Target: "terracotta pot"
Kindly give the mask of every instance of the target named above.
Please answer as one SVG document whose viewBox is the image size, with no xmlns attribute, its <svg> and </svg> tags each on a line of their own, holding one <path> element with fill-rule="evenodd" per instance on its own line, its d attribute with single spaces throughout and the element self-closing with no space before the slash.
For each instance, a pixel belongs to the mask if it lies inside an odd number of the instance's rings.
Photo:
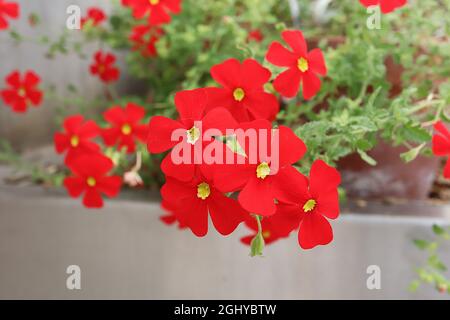
<svg viewBox="0 0 450 320">
<path fill-rule="evenodd" d="M 371 166 L 365 162 L 356 154 L 351 155 L 339 160 L 338 167 L 342 175 L 342 184 L 350 198 L 377 199 L 382 199 L 393 198 L 423 200 L 428 198 L 429 195 L 439 169 L 440 159 L 436 157 L 430 157 L 420 156 L 410 163 L 406 163 L 400 159 L 400 154 L 408 150 L 404 147 L 393 147 L 381 141 L 375 148 L 367 153 L 377 161 L 377 166 Z"/>
</svg>

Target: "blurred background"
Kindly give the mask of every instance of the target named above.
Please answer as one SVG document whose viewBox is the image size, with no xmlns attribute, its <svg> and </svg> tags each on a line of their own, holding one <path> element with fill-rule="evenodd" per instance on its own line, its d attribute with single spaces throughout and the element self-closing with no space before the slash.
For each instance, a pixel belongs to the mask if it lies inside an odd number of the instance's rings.
<svg viewBox="0 0 450 320">
<path fill-rule="evenodd" d="M 21 15 L 19 20 L 11 20 L 11 30 L 0 32 L 0 80 L 13 70 L 34 70 L 43 78 L 44 104 L 19 115 L 0 102 L 0 138 L 3 144 L 0 161 L 0 299 L 378 299 L 448 299 L 450 252 L 449 230 L 450 208 L 450 182 L 442 177 L 443 159 L 431 156 L 428 138 L 413 130 L 417 124 L 432 121 L 436 110 L 430 107 L 430 113 L 413 120 L 403 117 L 403 111 L 427 99 L 440 101 L 439 108 L 449 111 L 448 78 L 450 67 L 444 62 L 450 53 L 447 22 L 450 3 L 444 0 L 436 9 L 433 1 L 424 1 L 424 13 L 416 12 L 416 1 L 410 1 L 411 7 L 382 17 L 382 31 L 366 31 L 367 10 L 356 0 L 336 1 L 228 0 L 221 4 L 208 0 L 201 6 L 212 16 L 192 15 L 197 10 L 193 1 L 184 1 L 183 13 L 166 29 L 167 38 L 159 44 L 160 63 L 144 61 L 122 44 L 130 15 L 119 10 L 119 1 L 57 0 L 19 0 Z M 266 247 L 264 257 L 249 258 L 249 249 L 238 240 L 249 232 L 242 226 L 229 237 L 219 236 L 212 227 L 206 238 L 196 238 L 191 232 L 162 224 L 159 218 L 163 214 L 158 197 L 161 180 L 150 167 L 145 177 L 147 189 L 125 189 L 119 198 L 107 202 L 106 208 L 94 212 L 83 208 L 80 201 L 69 198 L 60 183 L 65 171 L 62 158 L 54 153 L 53 136 L 65 116 L 79 112 L 96 118 L 107 106 L 133 98 L 149 108 L 149 114 L 173 114 L 172 97 L 176 90 L 212 84 L 207 74 L 210 67 L 228 57 L 244 58 L 250 55 L 262 61 L 267 47 L 285 27 L 300 27 L 312 39 L 310 44 L 324 49 L 333 80 L 325 80 L 321 95 L 309 102 L 302 101 L 302 113 L 297 112 L 299 101 L 284 100 L 279 122 L 299 128 L 297 132 L 310 146 L 322 120 L 340 124 L 336 117 L 348 110 L 348 117 L 362 126 L 364 133 L 358 141 L 338 140 L 342 154 L 328 150 L 325 157 L 340 168 L 346 192 L 342 217 L 333 222 L 334 242 L 330 245 L 305 252 L 298 247 L 296 234 Z M 92 55 L 99 47 L 117 54 L 121 76 L 115 88 L 118 99 L 112 102 L 105 99 L 105 85 L 88 73 Z M 67 6 L 79 5 L 83 15 L 89 7 L 99 7 L 115 19 L 107 33 L 65 29 Z M 364 126 L 361 112 L 345 103 L 357 100 L 363 107 L 373 104 L 381 110 L 399 110 L 403 118 L 384 123 L 373 131 Z M 407 50 L 420 34 L 412 36 L 411 26 L 421 18 L 427 21 L 428 36 L 413 53 Z M 68 290 L 66 268 L 77 264 L 81 270 L 81 290 Z M 380 267 L 380 289 L 369 289 L 370 266 Z M 415 143 L 427 145 L 407 165 L 400 156 L 415 147 Z M 266 36 L 261 42 L 247 43 L 248 32 L 257 29 Z M 337 134 L 348 138 L 350 123 L 335 128 Z M 29 22 L 34 14 L 40 18 L 37 26 Z M 130 166 L 136 159 L 124 159 L 124 167 Z M 436 62 L 435 69 L 418 68 Z M 154 102 L 161 104 L 163 109 L 151 109 Z M 316 127 L 302 127 L 306 122 L 315 122 Z M 62 39 L 64 43 L 55 49 L 52 45 Z M 325 140 L 322 145 L 333 145 L 333 140 Z M 164 51 L 166 44 L 172 44 L 172 50 Z M 371 158 L 377 160 L 377 166 L 370 165 Z M 379 86 L 381 95 L 373 97 Z M 424 53 L 422 46 L 433 48 Z M 193 25 L 184 27 L 190 18 Z M 215 45 L 214 37 L 223 43 Z M 369 142 L 361 148 L 361 140 Z M 315 154 L 324 153 L 319 147 Z"/>
</svg>

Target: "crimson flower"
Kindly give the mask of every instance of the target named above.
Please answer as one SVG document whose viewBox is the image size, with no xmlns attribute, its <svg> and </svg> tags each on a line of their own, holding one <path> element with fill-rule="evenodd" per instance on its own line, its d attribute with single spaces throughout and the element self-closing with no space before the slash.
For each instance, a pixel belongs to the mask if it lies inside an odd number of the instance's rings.
<svg viewBox="0 0 450 320">
<path fill-rule="evenodd" d="M 275 134 L 269 121 L 263 119 L 241 124 L 240 128 L 245 131 L 249 129 L 267 133 L 266 137 L 262 136 L 258 137 L 256 146 L 246 142 L 238 138 L 239 145 L 245 149 L 246 158 L 235 164 L 228 164 L 217 167 L 214 176 L 217 188 L 223 192 L 234 192 L 240 190 L 238 200 L 242 207 L 249 212 L 264 216 L 269 216 L 274 214 L 276 210 L 275 199 L 282 200 L 285 198 L 285 193 L 289 191 L 293 186 L 290 176 L 292 173 L 297 171 L 292 165 L 302 158 L 306 151 L 306 147 L 302 140 L 296 136 L 290 128 L 283 126 L 278 127 L 278 147 L 275 143 Z M 277 172 L 274 167 L 276 159 L 279 167 Z M 269 152 L 260 152 L 264 150 L 270 151 L 272 145 L 273 150 L 269 155 Z"/>
<path fill-rule="evenodd" d="M 92 7 L 88 9 L 86 17 L 81 18 L 81 27 L 82 27 L 89 21 L 91 22 L 93 26 L 97 26 L 101 24 L 106 18 L 106 16 L 103 10 L 99 8 L 93 7 Z"/>
<path fill-rule="evenodd" d="M 208 212 L 211 217 L 212 222 L 217 231 L 223 235 L 227 235 L 233 232 L 240 223 L 244 221 L 248 213 L 241 208 L 236 200 L 227 197 L 215 187 L 214 182 L 210 173 L 200 173 L 188 182 L 183 182 L 169 177 L 161 190 L 161 194 L 164 200 L 168 202 L 174 209 L 175 214 L 180 224 L 189 227 L 194 234 L 199 237 L 205 236 L 208 231 Z"/>
<path fill-rule="evenodd" d="M 99 135 L 100 131 L 95 122 L 91 120 L 85 121 L 83 115 L 73 115 L 65 119 L 63 125 L 65 132 L 57 132 L 54 136 L 54 143 L 56 152 L 60 154 L 67 151 L 65 162 L 67 164 L 71 163 L 75 159 L 82 155 L 99 153 L 100 149 L 99 146 L 90 140 Z"/>
<path fill-rule="evenodd" d="M 255 30 L 250 31 L 248 35 L 247 40 L 248 41 L 262 42 L 264 38 L 263 34 L 262 33 L 259 29 L 255 29 Z"/>
<path fill-rule="evenodd" d="M 89 208 L 101 208 L 103 205 L 102 193 L 109 197 L 115 197 L 119 193 L 122 182 L 121 178 L 118 176 L 107 176 L 108 172 L 114 167 L 113 162 L 108 158 L 101 154 L 97 153 L 92 155 L 83 155 L 76 159 L 68 165 L 72 172 L 72 175 L 64 179 L 64 184 L 70 196 L 75 198 L 84 193 L 83 202 L 84 205 Z"/>
<path fill-rule="evenodd" d="M 224 133 L 226 129 L 234 129 L 238 125 L 229 112 L 223 108 L 217 108 L 208 112 L 205 116 L 205 110 L 207 103 L 207 96 L 204 89 L 196 89 L 178 92 L 175 97 L 175 104 L 179 115 L 179 119 L 175 120 L 161 116 L 155 116 L 150 119 L 147 144 L 149 153 L 161 153 L 173 148 L 190 151 L 190 155 L 184 155 L 183 151 L 180 152 L 181 156 L 189 157 L 189 163 L 174 164 L 172 157 L 177 155 L 173 149 L 165 158 L 161 164 L 162 171 L 168 176 L 184 181 L 189 181 L 194 177 L 196 169 L 196 164 L 202 163 L 203 159 L 197 159 L 195 150 L 198 144 L 202 149 L 211 143 L 219 143 L 225 146 L 224 144 L 213 139 L 213 141 L 205 141 L 203 132 L 209 129 L 217 129 Z M 178 140 L 172 139 L 172 135 L 175 131 L 182 129 L 186 134 Z M 201 124 L 201 128 L 195 126 L 196 122 Z"/>
<path fill-rule="evenodd" d="M 116 58 L 113 54 L 109 53 L 104 53 L 101 51 L 97 51 L 94 56 L 94 63 L 90 66 L 90 70 L 91 74 L 99 76 L 102 81 L 106 83 L 111 82 L 118 80 L 120 73 L 119 69 L 115 66 Z"/>
<path fill-rule="evenodd" d="M 437 156 L 450 156 L 450 133 L 446 126 L 440 121 L 434 125 L 434 128 L 438 133 L 433 136 L 432 141 L 432 147 L 433 153 Z M 444 168 L 444 174 L 443 172 L 444 177 L 450 179 L 450 159 L 449 157 Z"/>
<path fill-rule="evenodd" d="M 283 39 L 290 47 L 292 51 L 286 48 L 278 42 L 273 42 L 270 47 L 266 56 L 266 60 L 277 66 L 289 68 L 280 74 L 274 81 L 274 88 L 282 95 L 289 98 L 296 96 L 302 83 L 303 97 L 309 99 L 316 95 L 321 86 L 321 81 L 317 75 L 326 76 L 327 70 L 322 51 L 318 48 L 308 51 L 306 42 L 301 31 L 296 30 L 294 31 L 284 31 L 282 34 Z"/>
<path fill-rule="evenodd" d="M 163 34 L 163 29 L 156 27 L 156 28 L 150 25 L 139 25 L 132 28 L 132 33 L 129 38 L 132 43 L 133 43 L 132 50 L 136 51 L 140 51 L 143 57 L 149 57 L 156 56 L 157 52 L 155 44 L 160 38 Z"/>
<path fill-rule="evenodd" d="M 8 2 L 4 0 L 0 0 L 0 30 L 3 30 L 8 28 L 9 24 L 7 20 L 7 18 L 16 19 L 19 17 L 19 12 L 20 8 L 17 2 Z"/>
<path fill-rule="evenodd" d="M 136 148 L 135 139 L 144 142 L 147 140 L 148 126 L 140 123 L 145 116 L 145 110 L 144 108 L 133 103 L 128 103 L 125 108 L 118 106 L 113 107 L 104 112 L 104 119 L 111 124 L 111 127 L 102 130 L 102 136 L 106 145 L 111 146 L 118 144 L 118 149 L 125 147 L 128 153 L 134 153 Z"/>
<path fill-rule="evenodd" d="M 37 74 L 32 71 L 27 71 L 24 75 L 22 80 L 19 71 L 13 71 L 4 79 L 9 87 L 0 91 L 3 100 L 7 105 L 11 106 L 12 110 L 19 113 L 22 113 L 26 111 L 28 106 L 37 106 L 42 102 L 43 93 L 37 87 L 41 80 Z"/>
<path fill-rule="evenodd" d="M 262 235 L 264 239 L 265 244 L 268 245 L 280 239 L 288 237 L 291 232 L 298 227 L 298 219 L 297 215 L 293 215 L 289 212 L 285 213 L 281 212 L 268 217 L 264 217 L 261 221 L 262 231 Z M 247 236 L 241 237 L 241 242 L 245 244 L 250 245 L 252 240 L 257 234 L 258 228 L 256 220 L 254 216 L 249 216 L 245 222 L 246 226 L 250 228 L 254 232 Z"/>
<path fill-rule="evenodd" d="M 329 243 L 333 240 L 333 232 L 330 224 L 327 219 L 336 219 L 339 214 L 339 199 L 337 187 L 340 183 L 340 173 L 334 168 L 329 166 L 321 160 L 316 160 L 312 165 L 309 179 L 298 172 L 291 176 L 292 182 L 291 189 L 287 196 L 278 206 L 277 214 L 282 214 L 297 215 L 299 226 L 298 240 L 300 245 L 303 249 L 310 249 L 318 245 L 325 245 Z"/>
<path fill-rule="evenodd" d="M 149 24 L 154 25 L 158 25 L 168 23 L 171 21 L 171 17 L 168 12 L 172 12 L 177 15 L 181 10 L 181 0 L 122 0 L 122 4 L 125 6 L 128 6 L 132 8 L 134 18 L 139 19 L 143 18 L 148 15 L 148 20 Z"/>
<path fill-rule="evenodd" d="M 228 109 L 237 121 L 248 121 L 256 119 L 261 119 L 274 120 L 279 110 L 278 100 L 275 96 L 264 91 L 264 85 L 270 80 L 271 72 L 262 66 L 254 59 L 246 59 L 242 64 L 236 59 L 229 59 L 211 68 L 211 76 L 223 87 L 219 88 L 207 88 L 208 98 L 209 99 L 208 108 L 223 107 Z"/>
<path fill-rule="evenodd" d="M 404 6 L 407 2 L 407 0 L 359 0 L 361 4 L 362 4 L 366 7 L 379 5 L 382 13 L 386 14 L 391 12 L 399 8 Z"/>
</svg>

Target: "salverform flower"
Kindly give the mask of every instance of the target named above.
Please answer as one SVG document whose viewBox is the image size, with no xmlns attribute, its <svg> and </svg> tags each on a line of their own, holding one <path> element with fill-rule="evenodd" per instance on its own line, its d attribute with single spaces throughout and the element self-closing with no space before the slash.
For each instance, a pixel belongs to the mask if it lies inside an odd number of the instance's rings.
<svg viewBox="0 0 450 320">
<path fill-rule="evenodd" d="M 41 80 L 37 74 L 32 71 L 27 71 L 21 78 L 20 72 L 16 70 L 9 74 L 5 79 L 7 86 L 8 87 L 0 91 L 0 93 L 5 104 L 9 105 L 13 111 L 20 113 L 25 112 L 29 106 L 39 106 L 42 101 L 43 93 L 38 87 Z"/>
<path fill-rule="evenodd" d="M 168 202 L 173 209 L 178 220 L 183 225 L 189 227 L 194 234 L 199 237 L 205 236 L 208 231 L 208 215 L 211 216 L 212 223 L 218 232 L 223 235 L 227 235 L 233 232 L 240 223 L 244 221 L 248 213 L 240 207 L 237 201 L 226 196 L 216 188 L 212 177 L 199 172 L 190 182 L 184 182 L 171 178 L 167 178 L 165 185 L 162 187 L 161 192 L 163 199 Z"/>
<path fill-rule="evenodd" d="M 203 133 L 210 129 L 216 129 L 223 133 L 228 129 L 236 129 L 237 123 L 226 109 L 222 108 L 216 108 L 212 110 L 205 115 L 205 110 L 207 102 L 207 97 L 204 89 L 196 89 L 178 92 L 175 97 L 175 104 L 179 115 L 179 119 L 175 120 L 161 116 L 155 116 L 150 119 L 147 145 L 150 153 L 161 153 L 177 146 L 177 149 L 186 150 L 190 152 L 188 163 L 174 164 L 172 157 L 178 155 L 173 150 L 166 156 L 161 164 L 162 171 L 167 175 L 183 181 L 188 181 L 193 178 L 196 170 L 196 164 L 204 162 L 196 156 L 202 157 L 203 154 L 198 155 L 195 151 L 197 144 L 202 149 L 211 143 L 222 144 L 216 140 L 208 141 L 204 137 Z M 173 139 L 172 135 L 176 132 L 184 133 L 178 139 Z M 179 155 L 184 156 L 185 154 L 182 150 Z"/>
<path fill-rule="evenodd" d="M 101 51 L 97 51 L 94 56 L 94 62 L 90 67 L 90 71 L 92 75 L 97 75 L 102 81 L 106 83 L 115 81 L 119 79 L 120 73 L 119 69 L 115 66 L 116 58 L 113 54 L 109 53 L 104 53 Z"/>
<path fill-rule="evenodd" d="M 276 90 L 282 95 L 289 98 L 297 95 L 301 85 L 304 99 L 309 99 L 316 95 L 321 86 L 321 81 L 317 75 L 326 76 L 327 70 L 322 51 L 317 48 L 308 52 L 307 44 L 301 31 L 297 30 L 294 31 L 290 30 L 282 33 L 283 40 L 290 46 L 291 50 L 286 48 L 278 42 L 273 42 L 268 51 L 266 58 L 269 62 L 277 66 L 289 68 L 283 72 L 275 79 L 273 84 Z"/>
<path fill-rule="evenodd" d="M 118 150 L 125 148 L 128 153 L 133 153 L 136 149 L 136 141 L 146 142 L 148 132 L 148 126 L 141 123 L 145 116 L 145 110 L 144 108 L 133 103 L 128 103 L 125 108 L 119 106 L 115 106 L 105 111 L 103 115 L 105 119 L 111 126 L 102 130 L 102 136 L 106 145 L 111 146 L 117 145 Z"/>
<path fill-rule="evenodd" d="M 112 161 L 103 155 L 98 153 L 99 154 L 87 155 L 81 156 L 73 161 L 68 165 L 72 172 L 72 174 L 64 179 L 64 184 L 70 196 L 76 198 L 83 194 L 83 204 L 89 208 L 98 208 L 103 207 L 103 203 L 102 194 L 103 194 L 111 198 L 118 195 L 123 180 L 118 176 L 109 176 L 108 174 L 114 166 Z"/>
<path fill-rule="evenodd" d="M 94 121 L 90 120 L 85 121 L 83 115 L 74 115 L 66 118 L 63 124 L 64 132 L 57 132 L 54 136 L 54 143 L 57 154 L 58 153 L 68 152 L 66 154 L 65 163 L 69 164 L 75 159 L 82 155 L 86 155 L 98 153 L 100 150 L 99 146 L 90 140 L 99 135 L 100 130 Z"/>
<path fill-rule="evenodd" d="M 275 199 L 282 200 L 292 187 L 291 172 L 297 170 L 291 166 L 302 158 L 306 151 L 306 147 L 302 140 L 296 136 L 290 128 L 281 125 L 275 133 L 269 121 L 261 119 L 246 123 L 242 123 L 239 127 L 245 131 L 250 130 L 266 134 L 258 136 L 256 143 L 246 143 L 238 138 L 239 144 L 245 151 L 246 157 L 236 164 L 227 164 L 216 167 L 214 177 L 217 188 L 224 192 L 231 192 L 240 191 L 238 201 L 244 209 L 254 214 L 265 216 L 273 215 L 276 210 Z M 277 135 L 279 144 L 276 145 Z M 274 167 L 278 165 L 278 170 Z"/>
<path fill-rule="evenodd" d="M 432 147 L 433 153 L 437 156 L 448 156 L 449 158 L 446 163 L 443 174 L 445 178 L 450 179 L 450 133 L 446 126 L 440 121 L 434 125 L 434 129 L 438 132 L 432 137 Z"/>
<path fill-rule="evenodd" d="M 339 205 L 338 186 L 340 183 L 340 176 L 338 172 L 335 168 L 329 166 L 321 160 L 316 160 L 312 165 L 309 179 L 298 172 L 292 172 L 291 176 L 292 182 L 290 191 L 284 199 L 277 206 L 277 214 L 283 214 L 293 216 L 297 216 L 299 227 L 298 239 L 300 246 L 304 249 L 310 249 L 318 245 L 325 245 L 329 243 L 333 240 L 333 232 L 330 224 L 327 219 L 336 219 L 339 214 Z"/>
<path fill-rule="evenodd" d="M 17 19 L 19 16 L 19 12 L 20 8 L 18 3 L 5 0 L 0 0 L 0 31 L 8 28 L 9 24 L 7 19 Z"/>
<path fill-rule="evenodd" d="M 152 57 L 157 55 L 156 43 L 160 38 L 163 34 L 162 28 L 151 26 L 153 25 L 144 24 L 146 25 L 139 25 L 134 27 L 131 34 L 129 38 L 132 43 L 132 51 L 139 51 L 143 57 Z"/>
<path fill-rule="evenodd" d="M 359 0 L 361 4 L 362 4 L 366 7 L 379 5 L 382 13 L 386 14 L 391 12 L 407 4 L 407 0 Z"/>
<path fill-rule="evenodd" d="M 171 22 L 171 18 L 170 13 L 178 14 L 181 10 L 181 0 L 122 0 L 123 5 L 131 7 L 133 13 L 133 17 L 137 19 L 141 19 L 148 16 L 148 20 L 149 24 L 154 25 L 158 25 Z"/>
<path fill-rule="evenodd" d="M 272 121 L 275 117 L 279 110 L 279 104 L 277 98 L 272 94 L 265 92 L 264 85 L 270 80 L 271 72 L 262 66 L 255 59 L 247 59 L 241 63 L 236 59 L 229 59 L 211 68 L 211 76 L 223 87 L 219 88 L 207 88 L 208 98 L 208 110 L 217 107 L 223 107 L 227 109 L 237 121 L 248 121 L 256 119 L 266 119 Z"/>
</svg>

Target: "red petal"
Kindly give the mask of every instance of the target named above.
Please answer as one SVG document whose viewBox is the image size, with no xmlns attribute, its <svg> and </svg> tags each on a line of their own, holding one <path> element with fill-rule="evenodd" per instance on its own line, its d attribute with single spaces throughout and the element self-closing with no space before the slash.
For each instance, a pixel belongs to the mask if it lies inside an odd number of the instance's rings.
<svg viewBox="0 0 450 320">
<path fill-rule="evenodd" d="M 81 115 L 74 115 L 66 118 L 63 125 L 64 128 L 67 133 L 78 133 L 78 129 L 84 120 L 84 117 Z"/>
<path fill-rule="evenodd" d="M 212 67 L 210 72 L 213 79 L 226 88 L 233 90 L 240 85 L 241 81 L 241 65 L 238 59 L 231 58 L 223 62 Z"/>
<path fill-rule="evenodd" d="M 126 106 L 125 112 L 128 122 L 132 123 L 136 123 L 143 119 L 145 116 L 145 108 L 141 106 L 137 105 L 133 103 L 128 103 Z"/>
<path fill-rule="evenodd" d="M 172 119 L 161 116 L 155 116 L 150 119 L 149 128 L 149 132 L 147 142 L 147 146 L 150 153 L 160 153 L 170 149 L 181 141 L 172 141 L 171 137 L 173 133 L 177 130 L 184 129 L 181 123 Z"/>
<path fill-rule="evenodd" d="M 96 189 L 92 188 L 88 188 L 85 194 L 83 199 L 83 203 L 86 207 L 91 208 L 99 208 L 103 207 L 103 200 L 100 194 Z"/>
<path fill-rule="evenodd" d="M 274 80 L 273 84 L 275 88 L 282 96 L 290 98 L 296 96 L 299 90 L 301 79 L 301 73 L 297 68 L 292 68 L 287 70 L 282 73 Z"/>
<path fill-rule="evenodd" d="M 61 153 L 65 151 L 69 146 L 69 139 L 65 134 L 58 132 L 54 134 L 54 143 L 55 149 L 57 153 Z"/>
<path fill-rule="evenodd" d="M 19 71 L 15 71 L 11 73 L 5 79 L 8 84 L 15 88 L 19 88 L 21 86 L 20 75 Z"/>
<path fill-rule="evenodd" d="M 321 85 L 321 82 L 317 75 L 309 71 L 303 74 L 303 95 L 304 99 L 308 100 L 315 96 L 320 89 Z"/>
<path fill-rule="evenodd" d="M 293 53 L 277 42 L 273 42 L 269 48 L 266 58 L 269 62 L 277 66 L 284 67 L 294 67 L 296 64 L 298 59 L 297 55 Z"/>
<path fill-rule="evenodd" d="M 432 147 L 433 153 L 437 156 L 442 156 L 449 155 L 450 153 L 450 141 L 442 136 L 440 135 L 434 135 L 432 138 Z"/>
<path fill-rule="evenodd" d="M 171 10 L 169 11 L 171 11 L 176 14 L 180 12 L 181 10 L 181 0 L 165 0 L 164 3 L 165 6 Z"/>
<path fill-rule="evenodd" d="M 207 97 L 205 89 L 195 89 L 193 90 L 187 90 L 178 92 L 175 96 L 175 104 L 178 111 L 181 119 L 189 119 L 193 121 L 200 120 L 202 117 L 206 107 L 207 103 Z"/>
<path fill-rule="evenodd" d="M 171 158 L 171 153 L 169 153 L 163 160 L 161 164 L 161 169 L 166 176 L 172 177 L 181 181 L 190 181 L 194 178 L 196 170 L 196 164 L 174 164 Z"/>
<path fill-rule="evenodd" d="M 156 25 L 168 23 L 171 21 L 171 17 L 166 11 L 161 4 L 157 6 L 153 6 L 150 13 L 149 20 L 148 20 L 150 25 Z"/>
<path fill-rule="evenodd" d="M 308 56 L 308 60 L 309 66 L 313 72 L 317 73 L 323 76 L 327 75 L 327 70 L 324 57 L 322 51 L 318 48 L 316 48 L 309 52 Z"/>
<path fill-rule="evenodd" d="M 306 146 L 302 140 L 297 136 L 294 133 L 291 128 L 285 126 L 281 126 L 278 128 L 279 144 L 279 161 L 280 167 L 293 164 L 300 160 L 304 155 L 307 151 Z"/>
<path fill-rule="evenodd" d="M 71 197 L 79 197 L 82 193 L 85 190 L 86 186 L 85 180 L 79 177 L 66 177 L 63 183 Z"/>
<path fill-rule="evenodd" d="M 318 245 L 325 245 L 329 243 L 333 240 L 333 232 L 330 224 L 325 217 L 319 214 L 315 213 L 305 214 L 305 215 L 300 225 L 298 236 L 298 240 L 301 248 L 306 249 L 310 249 Z"/>
<path fill-rule="evenodd" d="M 103 114 L 104 119 L 108 122 L 112 124 L 121 125 L 126 121 L 126 117 L 125 110 L 123 109 L 119 106 L 115 106 L 110 108 L 106 111 Z"/>
<path fill-rule="evenodd" d="M 100 179 L 97 183 L 97 189 L 101 192 L 105 194 L 109 197 L 115 197 L 119 193 L 121 185 L 122 185 L 122 181 L 121 177 L 117 176 L 107 176 L 109 177 L 104 177 Z"/>
<path fill-rule="evenodd" d="M 225 196 L 219 192 L 216 191 L 211 193 L 210 197 L 208 199 L 208 206 L 212 221 L 216 229 L 220 234 L 224 235 L 228 235 L 232 233 L 237 227 L 241 222 L 243 222 L 246 216 L 246 212 L 242 208 L 236 200 L 229 198 Z"/>
<path fill-rule="evenodd" d="M 245 210 L 251 213 L 265 216 L 269 216 L 274 214 L 276 210 L 270 177 L 263 180 L 256 177 L 256 171 L 253 176 L 249 180 L 240 193 L 238 197 L 239 202 Z"/>
<path fill-rule="evenodd" d="M 325 216 L 330 219 L 336 219 L 339 215 L 340 210 L 339 205 L 339 200 L 338 189 L 330 190 L 325 192 L 321 192 L 317 197 L 317 212 Z"/>
<path fill-rule="evenodd" d="M 275 95 L 264 92 L 260 92 L 256 93 L 253 93 L 246 97 L 245 101 L 245 105 L 254 119 L 266 119 L 270 121 L 273 121 L 279 111 L 279 105 L 277 97 Z"/>
<path fill-rule="evenodd" d="M 283 31 L 282 36 L 285 42 L 293 49 L 295 53 L 301 56 L 306 56 L 307 52 L 307 45 L 302 32 L 298 30 L 289 30 L 284 32 Z"/>
<path fill-rule="evenodd" d="M 257 61 L 253 59 L 246 59 L 243 63 L 241 69 L 241 78 L 238 80 L 242 81 L 242 85 L 245 89 L 258 88 L 262 88 L 262 86 L 270 80 L 271 74 L 270 70 L 264 67 Z"/>
<path fill-rule="evenodd" d="M 311 167 L 310 176 L 310 191 L 313 197 L 317 197 L 323 193 L 325 193 L 329 191 L 333 191 L 337 188 L 341 181 L 340 175 L 338 171 L 334 168 L 328 165 L 322 160 L 315 160 Z"/>
<path fill-rule="evenodd" d="M 449 158 L 446 163 L 445 167 L 444 168 L 443 174 L 445 178 L 450 179 L 450 158 Z"/>
<path fill-rule="evenodd" d="M 224 135 L 227 130 L 233 130 L 239 125 L 236 121 L 232 116 L 226 109 L 222 108 L 215 108 L 207 113 L 202 120 L 202 126 L 204 134 L 205 134 L 207 130 L 211 129 L 215 129 L 220 130 Z"/>
<path fill-rule="evenodd" d="M 251 165 L 243 164 L 226 164 L 217 166 L 215 171 L 213 180 L 214 180 L 216 188 L 223 192 L 233 192 L 239 190 L 244 187 L 244 186 L 252 176 L 256 174 L 256 167 Z"/>
<path fill-rule="evenodd" d="M 287 166 L 279 171 L 277 175 L 273 176 L 272 182 L 273 190 L 275 196 L 277 200 L 288 203 L 296 204 L 303 203 L 307 200 L 309 194 L 308 189 L 308 182 L 307 178 L 296 169 L 291 166 Z"/>
<path fill-rule="evenodd" d="M 35 87 L 40 81 L 40 79 L 38 75 L 32 71 L 28 71 L 25 75 L 25 78 L 24 83 L 27 88 L 31 87 Z"/>
</svg>

